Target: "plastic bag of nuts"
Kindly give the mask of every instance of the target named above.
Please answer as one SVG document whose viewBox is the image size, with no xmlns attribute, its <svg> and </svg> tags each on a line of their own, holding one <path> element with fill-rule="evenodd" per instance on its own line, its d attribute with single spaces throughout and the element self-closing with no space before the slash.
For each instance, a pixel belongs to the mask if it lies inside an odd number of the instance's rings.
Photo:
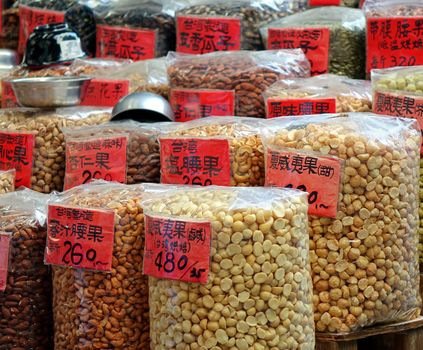
<svg viewBox="0 0 423 350">
<path fill-rule="evenodd" d="M 292 115 L 322 114 L 327 113 L 366 112 L 370 112 L 372 108 L 372 102 L 371 85 L 369 81 L 351 79 L 344 76 L 340 76 L 331 74 L 325 74 L 307 78 L 287 79 L 279 81 L 269 87 L 263 94 L 265 101 L 267 118 Z"/>
<path fill-rule="evenodd" d="M 12 170 L 2 171 L 0 169 L 0 194 L 4 194 L 6 193 L 13 192 L 15 189 L 14 182 L 15 184 L 15 178 L 16 172 L 13 168 Z"/>
<path fill-rule="evenodd" d="M 220 90 L 235 90 L 235 112 L 236 116 L 265 117 L 265 111 L 262 93 L 273 83 L 283 78 L 306 77 L 310 76 L 310 65 L 301 50 L 283 50 L 248 52 L 246 51 L 218 52 L 201 55 L 187 55 L 170 52 L 167 58 L 169 83 L 171 88 L 215 89 Z"/>
<path fill-rule="evenodd" d="M 85 141 L 90 142 L 90 144 L 97 142 L 106 136 L 127 136 L 126 163 L 126 183 L 131 184 L 148 182 L 151 183 L 160 183 L 160 156 L 158 138 L 159 133 L 164 131 L 169 123 L 162 123 L 144 124 L 133 121 L 125 121 L 123 122 L 113 122 L 90 127 L 74 128 L 64 128 L 63 132 L 65 136 L 66 147 L 66 151 L 69 156 L 68 144 L 71 142 L 78 143 L 72 156 L 78 158 L 84 155 L 84 151 L 81 147 Z M 66 168 L 65 181 L 65 189 L 67 183 L 66 179 L 73 177 Z"/>
<path fill-rule="evenodd" d="M 264 132 L 263 142 L 284 147 L 301 150 L 311 150 L 345 159 L 345 167 L 341 182 L 340 202 L 336 219 L 322 218 L 314 216 L 309 217 L 310 255 L 313 283 L 316 332 L 347 332 L 376 323 L 411 319 L 420 315 L 421 302 L 419 290 L 418 242 L 417 231 L 418 226 L 419 166 L 421 135 L 416 121 L 409 119 L 383 117 L 368 113 L 351 113 L 346 115 L 320 115 L 299 117 L 286 117 L 269 120 Z"/>
<path fill-rule="evenodd" d="M 55 349 L 72 350 L 76 348 L 87 349 L 145 349 L 149 348 L 148 282 L 147 277 L 142 274 L 142 268 L 144 237 L 144 217 L 140 202 L 143 195 L 142 186 L 131 186 L 114 183 L 99 182 L 77 187 L 63 193 L 55 204 L 60 204 L 93 209 L 111 209 L 115 211 L 115 230 L 112 266 L 112 271 L 108 273 L 53 266 L 53 309 L 55 330 L 54 337 Z"/>
<path fill-rule="evenodd" d="M 31 132 L 35 133 L 35 147 L 33 151 L 31 184 L 31 188 L 36 191 L 45 193 L 49 193 L 53 191 L 62 191 L 65 172 L 65 147 L 64 136 L 62 130 L 63 127 L 79 126 L 85 126 L 103 123 L 109 120 L 111 116 L 110 109 L 98 109 L 82 107 L 75 108 L 66 108 L 53 110 L 53 111 L 34 109 L 17 108 L 13 109 L 2 109 L 0 113 L 0 129 L 4 129 L 11 132 Z"/>
<path fill-rule="evenodd" d="M 97 44 L 96 57 L 130 58 L 135 61 L 165 56 L 168 51 L 174 50 L 175 46 L 175 27 L 174 18 L 164 10 L 164 0 L 120 0 L 113 5 L 109 12 L 100 19 L 97 29 Z"/>
<path fill-rule="evenodd" d="M 260 188 L 229 188 L 212 186 L 205 188 L 186 188 L 167 191 L 161 196 L 143 201 L 146 214 L 180 220 L 211 220 L 211 235 L 210 268 L 207 284 L 193 283 L 149 277 L 149 291 L 151 349 L 159 350 L 176 349 L 240 349 L 314 349 L 314 329 L 308 247 L 306 196 L 295 190 Z"/>
<path fill-rule="evenodd" d="M 311 9 L 267 24 L 261 28 L 261 32 L 265 47 L 268 47 L 268 43 L 269 31 L 273 29 L 277 30 L 282 29 L 314 30 L 319 29 L 329 30 L 329 44 L 325 44 L 325 48 L 318 48 L 324 51 L 319 57 L 313 52 L 317 49 L 313 47 L 316 43 L 313 38 L 317 34 L 313 33 L 304 39 L 299 41 L 298 47 L 302 48 L 308 53 L 307 57 L 313 62 L 311 68 L 312 74 L 321 74 L 326 72 L 349 77 L 356 79 L 364 78 L 365 52 L 365 44 L 364 46 L 366 24 L 364 15 L 361 10 L 342 7 L 329 6 Z M 283 48 L 284 43 L 289 45 L 289 40 L 285 41 L 283 39 L 272 44 L 271 48 Z M 322 59 L 327 66 L 327 70 L 321 71 L 320 67 Z M 323 43 L 319 43 L 322 47 Z M 288 48 L 292 48 L 291 44 Z"/>
<path fill-rule="evenodd" d="M 173 147 L 165 148 L 164 144 L 166 139 L 173 145 L 178 145 L 181 141 L 204 140 L 208 154 L 203 154 L 199 151 L 189 150 L 189 156 L 199 157 L 205 159 L 206 157 L 228 159 L 227 163 L 220 162 L 216 167 L 222 167 L 221 172 L 217 172 L 220 179 L 227 170 L 229 177 L 227 185 L 244 187 L 253 186 L 264 186 L 264 168 L 263 147 L 258 134 L 258 121 L 253 119 L 236 117 L 207 117 L 202 119 L 177 124 L 171 129 L 159 135 L 159 142 L 161 146 L 161 183 L 172 183 L 175 178 L 179 184 L 186 183 L 187 175 L 190 179 L 189 184 L 196 185 L 194 178 L 207 172 L 205 161 L 204 168 L 191 166 L 186 172 L 182 171 L 185 165 L 172 163 L 172 160 L 177 163 L 183 160 L 180 152 Z M 217 140 L 221 140 L 228 143 L 229 155 L 221 154 L 219 149 L 214 148 L 212 143 Z M 174 172 L 172 164 L 180 167 L 179 171 Z M 212 179 L 210 184 L 217 184 Z M 169 175 L 180 175 L 175 177 Z"/>
<path fill-rule="evenodd" d="M 43 263 L 46 235 L 46 207 L 48 196 L 27 190 L 4 194 L 0 196 L 0 238 L 2 267 L 0 265 L 0 349 L 8 350 L 17 349 L 26 349 L 43 350 L 52 348 L 52 329 L 53 323 L 51 305 L 51 275 L 49 269 Z M 6 251 L 8 257 L 3 255 Z M 6 266 L 2 265 L 6 261 Z"/>
<path fill-rule="evenodd" d="M 179 8 L 176 12 L 176 20 L 177 28 L 176 35 L 178 52 L 201 54 L 215 51 L 242 50 L 263 50 L 259 31 L 260 25 L 306 9 L 308 0 L 297 0 L 278 3 L 272 0 L 263 1 L 251 0 L 237 0 L 228 2 L 224 0 L 213 1 L 209 0 L 183 0 L 175 2 Z M 224 21 L 225 28 L 220 27 L 217 21 Z M 207 25 L 214 25 L 211 29 L 207 30 Z"/>
</svg>

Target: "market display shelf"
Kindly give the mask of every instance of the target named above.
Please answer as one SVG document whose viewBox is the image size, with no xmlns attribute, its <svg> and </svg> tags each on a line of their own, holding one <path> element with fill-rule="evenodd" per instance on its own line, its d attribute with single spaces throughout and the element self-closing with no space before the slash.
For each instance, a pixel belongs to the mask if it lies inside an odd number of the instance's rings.
<svg viewBox="0 0 423 350">
<path fill-rule="evenodd" d="M 316 350 L 383 350 L 421 350 L 423 342 L 423 315 L 413 320 L 371 327 L 347 334 L 319 333 L 316 334 Z"/>
</svg>

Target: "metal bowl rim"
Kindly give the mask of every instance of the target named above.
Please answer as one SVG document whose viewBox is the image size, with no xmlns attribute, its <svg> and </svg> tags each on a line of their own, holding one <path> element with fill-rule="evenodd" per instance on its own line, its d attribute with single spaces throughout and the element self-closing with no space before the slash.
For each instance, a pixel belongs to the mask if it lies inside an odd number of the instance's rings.
<svg viewBox="0 0 423 350">
<path fill-rule="evenodd" d="M 63 83 L 70 83 L 74 82 L 81 83 L 91 80 L 93 78 L 86 76 L 61 76 L 59 77 L 24 77 L 5 79 L 3 81 L 13 84 L 31 84 L 36 83 L 40 84 Z"/>
</svg>

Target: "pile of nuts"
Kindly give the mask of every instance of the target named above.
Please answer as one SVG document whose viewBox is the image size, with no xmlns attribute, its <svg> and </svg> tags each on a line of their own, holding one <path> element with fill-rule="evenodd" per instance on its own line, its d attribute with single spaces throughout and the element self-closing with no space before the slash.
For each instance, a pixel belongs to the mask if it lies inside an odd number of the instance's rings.
<svg viewBox="0 0 423 350">
<path fill-rule="evenodd" d="M 177 55 L 169 58 L 168 75 L 171 88 L 215 89 L 222 90 L 234 90 L 236 97 L 235 115 L 265 118 L 265 111 L 262 93 L 271 85 L 278 80 L 285 78 L 306 77 L 310 75 L 310 65 L 301 50 L 297 50 L 262 51 L 254 52 L 239 51 L 229 52 L 219 52 L 201 55 Z"/>
<path fill-rule="evenodd" d="M 374 91 L 382 91 L 403 92 L 400 94 L 419 95 L 423 98 L 423 69 L 420 67 L 403 67 L 399 68 L 395 68 L 382 70 L 372 70 L 372 83 Z"/>
<path fill-rule="evenodd" d="M 185 219 L 210 219 L 212 228 L 211 261 L 208 283 L 204 285 L 152 278 L 149 281 L 150 292 L 149 296 L 151 327 L 151 348 L 156 350 L 213 349 L 229 350 L 268 349 L 314 349 L 314 327 L 308 251 L 307 222 L 307 206 L 305 196 L 298 192 L 262 188 L 229 190 L 203 188 L 177 191 L 145 204 L 145 210 L 158 215 L 169 215 L 174 218 Z"/>
<path fill-rule="evenodd" d="M 144 241 L 144 217 L 140 202 L 142 191 L 140 187 L 112 184 L 96 185 L 73 189 L 65 193 L 63 204 L 86 208 L 112 209 L 116 212 L 115 231 L 115 241 L 112 260 L 112 271 L 107 273 L 61 267 L 53 267 L 53 309 L 55 324 L 54 344 L 56 349 L 71 350 L 76 348 L 91 349 L 149 349 L 148 280 L 142 273 Z"/>
<path fill-rule="evenodd" d="M 31 188 L 37 192 L 48 193 L 55 191 L 62 191 L 65 172 L 65 147 L 64 136 L 62 130 L 63 127 L 77 126 L 85 126 L 103 123 L 109 120 L 111 116 L 109 110 L 93 109 L 79 107 L 78 109 L 60 109 L 54 112 L 38 110 L 16 109 L 5 110 L 0 115 L 0 129 L 5 129 L 9 131 L 31 131 L 35 132 L 35 138 L 34 161 L 31 180 Z"/>
<path fill-rule="evenodd" d="M 174 131 L 160 135 L 164 137 L 181 138 L 191 137 L 210 138 L 208 139 L 227 137 L 229 141 L 231 166 L 231 186 L 238 186 L 243 187 L 264 185 L 264 152 L 261 140 L 257 134 L 257 130 L 258 124 L 243 118 L 209 117 L 184 123 Z"/>
<path fill-rule="evenodd" d="M 396 17 L 423 17 L 423 9 L 418 1 L 414 1 L 406 2 L 401 4 L 395 3 L 391 4 L 387 3 L 382 5 L 376 1 L 371 1 L 373 2 L 369 2 L 368 6 L 364 5 L 365 12 L 367 17 L 385 17 L 389 18 Z"/>
<path fill-rule="evenodd" d="M 0 171 L 0 194 L 4 194 L 9 192 L 13 192 L 15 188 L 14 186 L 15 178 L 15 170 L 9 170 L 5 171 Z"/>
<path fill-rule="evenodd" d="M 24 210 L 21 203 L 29 198 L 28 192 L 23 191 L 0 196 L 0 213 L 1 217 L 0 232 L 11 235 L 9 257 L 9 269 L 5 291 L 0 293 L 0 349 L 26 349 L 43 350 L 52 348 L 52 336 L 51 331 L 53 324 L 51 305 L 51 275 L 48 267 L 43 263 L 46 237 L 46 228 L 37 222 L 34 214 Z M 9 196 L 17 194 L 13 199 Z"/>
<path fill-rule="evenodd" d="M 388 118 L 359 113 L 346 116 L 310 117 L 303 121 L 299 118 L 281 118 L 268 125 L 270 144 L 307 151 L 314 151 L 338 157 L 345 161 L 338 211 L 336 219 L 309 217 L 310 256 L 314 289 L 314 300 L 316 331 L 321 332 L 346 332 L 375 323 L 414 318 L 420 315 L 419 272 L 417 245 L 419 161 L 421 136 L 415 121 L 395 118 Z"/>
</svg>

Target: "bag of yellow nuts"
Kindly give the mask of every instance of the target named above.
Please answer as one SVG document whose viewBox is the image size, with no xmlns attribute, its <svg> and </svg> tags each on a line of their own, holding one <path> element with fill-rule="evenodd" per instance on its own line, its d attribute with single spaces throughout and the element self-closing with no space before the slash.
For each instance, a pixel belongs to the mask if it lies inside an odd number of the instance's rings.
<svg viewBox="0 0 423 350">
<path fill-rule="evenodd" d="M 258 133 L 259 121 L 251 118 L 235 117 L 208 117 L 184 123 L 175 124 L 174 128 L 159 135 L 161 167 L 161 182 L 170 184 L 237 186 L 262 186 L 264 182 L 264 171 L 263 148 Z"/>
<path fill-rule="evenodd" d="M 0 169 L 0 194 L 8 193 L 9 192 L 13 192 L 15 189 L 14 182 L 15 184 L 15 176 L 16 172 L 14 169 L 10 169 L 12 170 L 2 171 Z"/>
<path fill-rule="evenodd" d="M 299 191 L 282 189 L 225 187 L 183 187 L 170 189 L 160 195 L 144 200 L 146 238 L 145 247 L 144 273 L 154 277 L 149 277 L 149 291 L 151 349 L 159 350 L 206 349 L 226 350 L 233 349 L 245 350 L 252 349 L 314 349 L 314 328 L 308 246 L 306 196 Z"/>
<path fill-rule="evenodd" d="M 307 78 L 301 78 L 281 80 L 270 86 L 263 94 L 265 100 L 266 112 L 266 117 L 271 118 L 283 116 L 302 115 L 332 113 L 361 112 L 370 112 L 372 107 L 372 99 L 370 82 L 363 80 L 358 80 L 332 74 L 325 74 Z"/>
<path fill-rule="evenodd" d="M 144 217 L 140 202 L 144 192 L 143 187 L 136 185 L 127 185 L 100 181 L 77 187 L 65 192 L 54 202 L 50 203 L 48 217 L 48 235 L 45 262 L 53 265 L 53 308 L 55 332 L 54 337 L 55 348 L 63 350 L 84 349 L 147 349 L 149 344 L 148 292 L 147 277 L 142 274 L 142 268 L 144 241 Z"/>
<path fill-rule="evenodd" d="M 421 137 L 417 121 L 409 119 L 383 117 L 367 113 L 351 113 L 346 115 L 338 114 L 280 118 L 268 120 L 263 131 L 263 140 L 266 150 L 266 183 L 273 182 L 282 184 L 285 178 L 268 178 L 268 174 L 278 172 L 290 177 L 293 186 L 302 189 L 306 186 L 309 193 L 309 215 L 327 208 L 319 205 L 333 204 L 333 198 L 339 198 L 333 207 L 335 215 L 310 216 L 309 222 L 310 244 L 310 255 L 313 283 L 316 332 L 348 332 L 374 323 L 411 319 L 420 315 L 421 301 L 419 291 L 419 270 L 417 249 L 419 165 Z M 337 184 L 335 180 L 337 173 L 341 188 L 336 193 Z M 294 181 L 298 178 L 302 178 L 301 183 Z M 344 166 L 336 168 L 337 163 Z"/>
<path fill-rule="evenodd" d="M 25 186 L 38 192 L 47 193 L 54 191 L 62 191 L 65 173 L 65 146 L 62 128 L 73 126 L 84 126 L 103 123 L 111 118 L 110 109 L 81 107 L 50 110 L 18 108 L 0 110 L 0 146 L 3 151 L 14 156 L 5 157 L 5 153 L 0 154 L 0 170 L 16 169 L 16 187 Z"/>
</svg>

